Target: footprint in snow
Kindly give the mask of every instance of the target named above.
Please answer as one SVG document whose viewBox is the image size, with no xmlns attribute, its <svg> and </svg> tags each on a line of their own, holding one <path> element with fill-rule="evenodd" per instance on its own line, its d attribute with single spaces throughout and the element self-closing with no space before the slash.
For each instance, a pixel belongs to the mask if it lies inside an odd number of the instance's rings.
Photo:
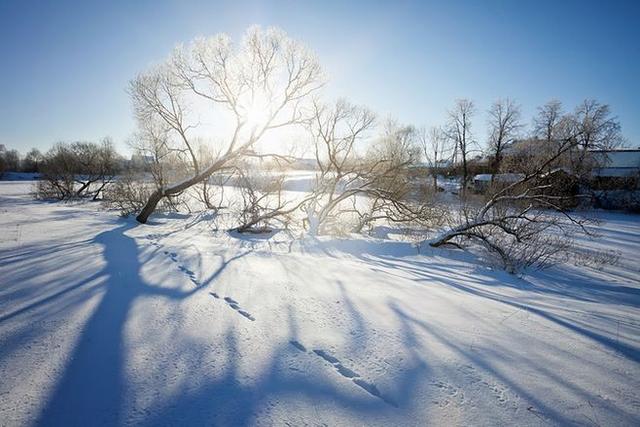
<svg viewBox="0 0 640 427">
<path fill-rule="evenodd" d="M 177 254 L 176 252 L 170 252 L 166 250 L 162 252 L 169 257 L 173 262 L 177 264 L 179 270 L 184 273 L 195 286 L 200 287 L 201 285 L 195 277 L 195 273 L 191 270 L 187 268 L 178 261 Z M 158 246 L 161 245 L 152 242 Z"/>
<path fill-rule="evenodd" d="M 255 321 L 255 319 L 250 313 L 245 310 L 241 308 L 238 302 L 232 298 L 227 296 L 227 297 L 222 298 L 230 308 L 237 312 L 244 317 L 252 321 Z M 221 298 L 218 294 L 214 292 L 210 292 L 210 295 L 217 299 Z"/>
<path fill-rule="evenodd" d="M 306 352 L 306 348 L 300 343 L 298 341 L 293 340 L 289 341 L 291 345 L 292 345 L 296 348 L 302 352 Z"/>
<path fill-rule="evenodd" d="M 333 366 L 338 374 L 345 378 L 350 380 L 355 384 L 371 395 L 382 400 L 386 403 L 394 407 L 399 407 L 396 403 L 390 399 L 382 395 L 375 384 L 368 382 L 360 377 L 358 373 L 343 365 L 338 358 L 334 357 L 325 350 L 321 349 L 315 349 L 308 354 L 314 354 L 327 362 Z M 303 344 L 296 340 L 290 340 L 289 343 L 298 350 L 305 353 L 307 352 L 306 348 Z"/>
</svg>

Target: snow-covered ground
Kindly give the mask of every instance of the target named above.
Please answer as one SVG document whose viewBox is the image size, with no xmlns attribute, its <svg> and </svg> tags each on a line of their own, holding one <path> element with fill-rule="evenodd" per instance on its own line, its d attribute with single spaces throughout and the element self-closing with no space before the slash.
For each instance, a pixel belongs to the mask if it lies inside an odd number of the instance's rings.
<svg viewBox="0 0 640 427">
<path fill-rule="evenodd" d="M 420 425 L 640 425 L 640 219 L 633 215 L 601 213 L 600 238 L 579 242 L 592 249 L 620 253 L 617 264 L 566 265 L 517 277 L 482 266 L 472 253 L 421 248 L 406 242 L 356 237 L 348 239 L 295 239 L 282 232 L 268 238 L 237 236 L 211 230 L 207 222 L 188 217 L 159 217 L 146 227 L 101 210 L 98 204 L 53 204 L 31 200 L 28 182 L 0 182 L 0 425 Z"/>
</svg>

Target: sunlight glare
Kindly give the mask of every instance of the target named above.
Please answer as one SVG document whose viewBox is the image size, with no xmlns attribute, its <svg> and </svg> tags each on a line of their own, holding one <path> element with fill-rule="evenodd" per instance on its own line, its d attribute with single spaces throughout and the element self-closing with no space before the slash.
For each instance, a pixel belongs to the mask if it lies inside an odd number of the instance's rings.
<svg viewBox="0 0 640 427">
<path fill-rule="evenodd" d="M 272 107 L 269 98 L 263 94 L 259 93 L 253 96 L 247 103 L 245 110 L 245 114 L 246 126 L 251 130 L 257 130 L 267 125 L 267 123 L 270 117 Z"/>
</svg>

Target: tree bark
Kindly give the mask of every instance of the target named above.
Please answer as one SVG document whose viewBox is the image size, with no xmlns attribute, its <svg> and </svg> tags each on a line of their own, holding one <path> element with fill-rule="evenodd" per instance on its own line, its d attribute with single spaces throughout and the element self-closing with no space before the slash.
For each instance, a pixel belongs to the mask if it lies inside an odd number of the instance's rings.
<svg viewBox="0 0 640 427">
<path fill-rule="evenodd" d="M 213 173 L 225 168 L 225 165 L 231 160 L 242 154 L 244 149 L 249 145 L 248 143 L 234 151 L 230 152 L 220 158 L 203 171 L 189 179 L 181 182 L 165 189 L 158 189 L 150 196 L 146 204 L 140 213 L 135 219 L 139 222 L 145 224 L 150 216 L 156 209 L 158 203 L 165 197 L 175 195 L 200 182 L 210 177 Z"/>
<path fill-rule="evenodd" d="M 149 216 L 155 211 L 157 205 L 164 196 L 164 192 L 161 190 L 156 190 L 149 198 L 147 202 L 144 207 L 140 213 L 136 218 L 137 221 L 141 223 L 146 224 Z"/>
</svg>

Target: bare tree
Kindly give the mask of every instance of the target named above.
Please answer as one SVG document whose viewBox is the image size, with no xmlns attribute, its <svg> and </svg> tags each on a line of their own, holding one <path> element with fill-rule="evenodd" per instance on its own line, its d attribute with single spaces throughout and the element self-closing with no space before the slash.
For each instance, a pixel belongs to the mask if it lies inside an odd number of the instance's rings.
<svg viewBox="0 0 640 427">
<path fill-rule="evenodd" d="M 43 154 L 36 148 L 32 148 L 25 156 L 22 162 L 21 168 L 23 172 L 31 172 L 31 173 L 39 171 L 39 167 L 42 162 L 44 158 Z"/>
<path fill-rule="evenodd" d="M 365 225 L 371 225 L 380 220 L 387 222 L 430 226 L 434 216 L 434 210 L 421 194 L 416 194 L 409 172 L 409 167 L 415 164 L 419 159 L 421 154 L 419 133 L 416 128 L 410 125 L 402 125 L 393 120 L 387 120 L 382 135 L 375 139 L 359 167 L 361 171 L 360 188 L 367 204 L 359 207 L 355 204 L 357 198 L 353 198 L 353 210 L 357 216 L 358 221 L 354 231 L 360 232 Z"/>
<path fill-rule="evenodd" d="M 169 131 L 162 121 L 148 120 L 140 123 L 137 131 L 129 142 L 130 146 L 135 153 L 131 163 L 105 195 L 107 206 L 118 209 L 123 216 L 137 214 L 145 205 L 150 196 L 159 189 L 163 188 L 172 180 L 183 179 L 188 176 L 180 151 L 172 150 L 169 140 Z M 174 212 L 178 210 L 180 206 L 186 206 L 181 192 L 167 196 L 160 201 L 157 208 L 163 211 Z"/>
<path fill-rule="evenodd" d="M 289 38 L 278 29 L 261 30 L 255 26 L 248 30 L 240 45 L 234 48 L 229 38 L 224 35 L 195 40 L 190 46 L 177 49 L 165 64 L 139 76 L 131 82 L 129 89 L 138 120 L 142 122 L 153 119 L 164 122 L 168 129 L 175 149 L 179 149 L 192 161 L 191 177 L 155 190 L 136 219 L 144 224 L 161 199 L 179 193 L 192 186 L 205 180 L 214 173 L 252 149 L 254 145 L 267 131 L 306 121 L 302 102 L 323 85 L 320 67 L 314 55 L 297 42 Z M 189 101 L 193 99 L 220 107 L 232 116 L 233 130 L 228 139 L 216 149 L 217 157 L 205 166 L 198 163 L 193 132 L 198 123 L 194 113 L 188 109 Z"/>
<path fill-rule="evenodd" d="M 305 221 L 311 234 L 321 234 L 339 232 L 345 224 L 345 215 L 356 219 L 356 224 L 351 227 L 350 231 L 359 231 L 366 225 L 382 219 L 395 222 L 405 222 L 424 214 L 422 207 L 414 205 L 407 199 L 410 191 L 407 169 L 417 158 L 419 153 L 415 129 L 410 126 L 402 126 L 392 121 L 387 122 L 384 133 L 370 148 L 365 155 L 358 154 L 358 146 L 363 144 L 366 136 L 374 128 L 374 115 L 366 108 L 352 105 L 340 99 L 336 104 L 329 106 L 315 104 L 315 114 L 311 128 L 315 143 L 315 154 L 318 170 L 315 188 L 303 207 L 307 217 Z"/>
<path fill-rule="evenodd" d="M 275 163 L 268 168 L 254 162 L 245 161 L 238 165 L 235 171 L 238 178 L 237 183 L 240 195 L 239 211 L 238 219 L 240 223 L 234 230 L 243 233 L 247 232 L 258 233 L 271 231 L 274 223 L 279 223 L 287 228 L 291 220 L 291 214 L 299 208 L 300 204 L 293 200 L 286 200 L 284 196 L 284 184 L 286 176 L 280 164 Z"/>
<path fill-rule="evenodd" d="M 611 115 L 610 107 L 592 99 L 586 99 L 577 106 L 573 114 L 567 116 L 566 121 L 569 130 L 577 135 L 577 148 L 572 151 L 566 163 L 573 173 L 583 180 L 591 179 L 590 173 L 593 167 L 600 166 L 597 159 L 590 155 L 590 150 L 608 150 L 616 148 L 622 144 L 624 140 L 621 133 L 621 126 L 617 118 Z"/>
<path fill-rule="evenodd" d="M 495 101 L 489 109 L 487 123 L 489 131 L 488 146 L 488 151 L 491 158 L 492 182 L 495 174 L 499 173 L 504 154 L 505 147 L 516 139 L 518 133 L 522 127 L 521 120 L 521 108 L 512 100 L 507 98 Z"/>
<path fill-rule="evenodd" d="M 578 146 L 584 151 L 591 149 L 612 149 L 621 145 L 623 141 L 620 123 L 616 117 L 612 116 L 609 105 L 601 103 L 593 99 L 586 99 L 576 109 L 573 116 L 573 120 L 576 128 L 575 131 L 578 136 Z"/>
<path fill-rule="evenodd" d="M 548 142 L 562 138 L 561 131 L 565 116 L 561 102 L 557 100 L 550 100 L 545 105 L 538 107 L 538 111 L 533 121 L 533 130 L 534 136 Z"/>
<path fill-rule="evenodd" d="M 468 181 L 468 159 L 469 155 L 472 150 L 473 140 L 473 136 L 471 130 L 473 116 L 475 113 L 475 107 L 473 102 L 467 99 L 460 99 L 455 102 L 454 108 L 448 111 L 449 119 L 445 131 L 448 137 L 455 147 L 454 155 L 455 161 L 459 155 L 462 166 L 462 194 L 465 194 Z"/>
<path fill-rule="evenodd" d="M 38 182 L 37 196 L 41 198 L 48 198 L 65 199 L 91 197 L 95 200 L 101 195 L 106 186 L 112 183 L 120 168 L 120 157 L 116 152 L 110 139 L 106 138 L 99 144 L 88 142 L 75 142 L 71 144 L 59 143 L 48 152 L 42 164 L 41 171 L 44 178 Z"/>
<path fill-rule="evenodd" d="M 424 128 L 420 129 L 418 136 L 424 157 L 426 161 L 432 176 L 434 189 L 437 189 L 437 177 L 444 162 L 451 158 L 453 152 L 450 141 L 447 137 L 446 133 L 439 127 L 431 127 L 428 131 Z"/>
<path fill-rule="evenodd" d="M 340 203 L 357 194 L 357 192 L 346 192 L 346 188 L 358 181 L 356 145 L 374 126 L 375 115 L 364 107 L 354 106 L 343 100 L 338 100 L 333 107 L 314 102 L 314 113 L 310 128 L 314 138 L 314 154 L 319 172 L 317 176 L 313 196 L 304 205 L 309 231 L 312 235 L 324 233 L 335 211 Z"/>
<path fill-rule="evenodd" d="M 507 270 L 514 271 L 520 266 L 537 265 L 541 266 L 567 249 L 572 235 L 576 230 L 587 232 L 583 219 L 577 218 L 567 211 L 563 202 L 567 200 L 567 196 L 557 193 L 562 188 L 555 188 L 551 176 L 561 171 L 554 167 L 559 160 L 577 147 L 577 134 L 562 141 L 553 142 L 553 149 L 539 153 L 538 163 L 518 181 L 504 187 L 489 196 L 483 206 L 475 208 L 466 205 L 464 212 L 458 216 L 459 223 L 430 241 L 431 246 L 437 247 L 447 244 L 459 246 L 466 241 L 479 242 L 491 252 L 498 255 Z"/>
</svg>

